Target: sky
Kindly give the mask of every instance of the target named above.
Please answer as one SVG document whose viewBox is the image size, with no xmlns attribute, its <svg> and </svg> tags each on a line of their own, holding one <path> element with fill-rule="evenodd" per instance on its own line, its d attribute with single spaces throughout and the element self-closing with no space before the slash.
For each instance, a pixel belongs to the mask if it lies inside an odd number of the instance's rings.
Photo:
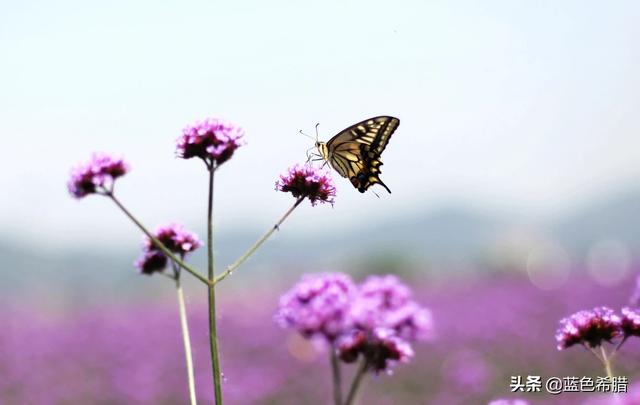
<svg viewBox="0 0 640 405">
<path fill-rule="evenodd" d="M 58 247 L 139 242 L 140 236 L 108 200 L 93 196 L 77 202 L 68 196 L 66 185 L 70 168 L 99 150 L 119 154 L 132 164 L 132 172 L 118 182 L 118 196 L 148 226 L 175 220 L 199 229 L 204 226 L 207 178 L 202 163 L 175 159 L 175 141 L 184 126 L 209 116 L 231 120 L 246 129 L 246 145 L 216 174 L 216 221 L 221 231 L 240 227 L 267 228 L 294 202 L 290 197 L 274 191 L 274 181 L 288 166 L 305 160 L 305 151 L 314 144 L 297 131 L 312 133 L 319 122 L 320 138 L 326 140 L 345 127 L 375 115 L 395 115 L 402 121 L 383 155 L 382 179 L 394 193 L 359 194 L 346 179 L 337 178 L 338 192 L 334 208 L 301 206 L 285 226 L 299 232 L 352 226 L 456 201 L 534 215 L 550 215 L 575 208 L 597 195 L 640 185 L 640 48 L 636 45 L 640 32 L 640 3 L 633 1 L 402 1 L 398 2 L 358 1 L 287 2 L 231 1 L 123 1 L 96 2 L 66 1 L 3 2 L 0 6 L 0 133 L 6 147 L 0 162 L 0 239 Z"/>
</svg>

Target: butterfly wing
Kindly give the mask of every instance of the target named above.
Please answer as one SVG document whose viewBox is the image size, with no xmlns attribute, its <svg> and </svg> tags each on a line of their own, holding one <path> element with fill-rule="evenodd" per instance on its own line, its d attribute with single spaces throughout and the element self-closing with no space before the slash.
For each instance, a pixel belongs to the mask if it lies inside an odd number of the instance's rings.
<svg viewBox="0 0 640 405">
<path fill-rule="evenodd" d="M 381 116 L 368 119 L 347 128 L 340 132 L 326 143 L 328 154 L 328 160 L 331 165 L 341 176 L 349 178 L 354 187 L 361 192 L 365 192 L 370 187 L 375 184 L 380 184 L 390 193 L 389 189 L 381 180 L 379 176 L 381 172 L 380 167 L 382 163 L 379 157 L 386 147 L 392 135 L 399 125 L 399 119 L 389 116 Z"/>
</svg>

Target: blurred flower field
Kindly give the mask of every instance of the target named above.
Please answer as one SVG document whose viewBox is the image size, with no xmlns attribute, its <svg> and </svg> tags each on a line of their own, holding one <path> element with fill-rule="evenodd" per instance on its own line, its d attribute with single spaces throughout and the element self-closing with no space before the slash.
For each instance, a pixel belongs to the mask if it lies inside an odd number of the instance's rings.
<svg viewBox="0 0 640 405">
<path fill-rule="evenodd" d="M 485 404 L 495 398 L 523 398 L 534 404 L 610 403 L 606 397 L 580 393 L 565 393 L 554 396 L 543 393 L 510 393 L 510 376 L 540 375 L 543 379 L 552 377 L 605 375 L 599 362 L 583 348 L 577 347 L 559 352 L 554 337 L 560 319 L 580 309 L 606 305 L 617 310 L 628 304 L 636 280 L 632 278 L 616 287 L 603 287 L 590 280 L 577 268 L 573 277 L 559 289 L 544 291 L 533 286 L 527 278 L 502 273 L 476 279 L 464 278 L 430 282 L 411 280 L 417 301 L 433 312 L 435 337 L 432 342 L 414 344 L 415 356 L 410 363 L 397 365 L 392 375 L 367 376 L 361 402 L 365 404 Z M 30 307 L 26 302 L 4 302 L 3 332 L 0 337 L 0 403 L 17 404 L 125 403 L 130 404 L 171 404 L 188 402 L 186 377 L 177 310 L 173 299 L 159 302 L 133 303 L 77 311 L 73 313 L 50 313 L 46 309 Z M 220 337 L 225 399 L 231 404 L 323 404 L 332 402 L 328 354 L 322 347 L 311 344 L 292 331 L 282 329 L 273 321 L 279 298 L 286 287 L 280 285 L 238 293 L 220 292 Z M 212 403 L 211 370 L 208 361 L 207 314 L 205 302 L 188 302 L 194 353 L 198 399 L 203 403 Z M 630 390 L 639 374 L 640 345 L 632 338 L 614 361 L 614 374 L 629 376 Z M 640 403 L 640 398 L 631 393 L 622 396 L 626 403 Z M 345 367 L 347 378 L 352 375 L 355 367 Z"/>
</svg>

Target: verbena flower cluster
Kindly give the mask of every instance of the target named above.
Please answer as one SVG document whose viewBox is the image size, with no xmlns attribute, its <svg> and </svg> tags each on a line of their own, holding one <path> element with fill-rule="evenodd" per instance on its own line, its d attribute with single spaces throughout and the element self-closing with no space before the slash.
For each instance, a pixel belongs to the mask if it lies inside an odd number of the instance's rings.
<svg viewBox="0 0 640 405">
<path fill-rule="evenodd" d="M 625 339 L 631 336 L 640 336 L 640 310 L 627 307 L 623 308 L 620 315 L 611 309 L 603 306 L 604 307 L 597 307 L 591 310 L 582 310 L 560 321 L 560 326 L 556 334 L 557 346 L 558 350 L 563 350 L 577 344 L 580 344 L 590 348 L 594 348 L 599 346 L 606 342 L 612 343 L 613 340 L 620 338 Z"/>
<path fill-rule="evenodd" d="M 180 158 L 189 159 L 195 157 L 201 158 L 206 162 L 216 165 L 220 165 L 231 158 L 237 148 L 243 145 L 242 139 L 244 132 L 242 128 L 228 122 L 218 119 L 210 118 L 203 121 L 199 121 L 184 128 L 181 135 L 177 141 L 176 153 Z"/>
<path fill-rule="evenodd" d="M 621 319 L 621 326 L 622 332 L 625 337 L 636 336 L 640 337 L 640 310 L 627 307 L 621 309 L 622 316 Z"/>
<path fill-rule="evenodd" d="M 89 161 L 72 169 L 71 173 L 71 177 L 67 184 L 68 189 L 72 196 L 78 199 L 90 194 L 99 193 L 104 193 L 112 190 L 115 180 L 128 172 L 129 168 L 128 164 L 121 158 L 117 158 L 105 153 L 94 153 Z"/>
<path fill-rule="evenodd" d="M 279 310 L 276 317 L 281 326 L 295 329 L 305 337 L 309 338 L 319 336 L 323 337 L 330 341 L 334 341 L 337 337 L 341 335 L 348 326 L 348 315 L 349 309 L 357 289 L 349 276 L 339 273 L 305 275 L 296 286 L 280 297 L 279 304 Z"/>
<path fill-rule="evenodd" d="M 395 276 L 391 275 L 371 276 L 364 281 L 360 287 L 359 299 L 354 302 L 351 309 L 351 318 L 356 326 L 362 330 L 370 330 L 377 327 L 392 328 L 398 336 L 410 341 L 427 339 L 431 333 L 432 320 L 430 311 L 413 301 L 411 290 Z"/>
<path fill-rule="evenodd" d="M 183 225 L 175 224 L 166 225 L 158 227 L 154 233 L 154 237 L 160 241 L 164 246 L 172 252 L 182 257 L 202 246 L 202 242 L 198 239 L 197 235 L 184 229 Z M 151 274 L 162 271 L 166 268 L 168 260 L 167 256 L 152 242 L 150 238 L 145 237 L 143 244 L 142 254 L 140 258 L 136 260 L 135 265 L 143 274 Z"/>
<path fill-rule="evenodd" d="M 317 202 L 333 204 L 336 193 L 335 185 L 329 173 L 321 169 L 316 168 L 308 164 L 296 164 L 288 169 L 286 173 L 281 175 L 279 180 L 276 183 L 276 190 L 284 192 L 289 192 L 296 198 L 305 197 L 309 199 L 312 205 L 316 205 Z"/>
<path fill-rule="evenodd" d="M 340 273 L 308 274 L 281 297 L 276 319 L 281 326 L 294 329 L 307 338 L 321 338 L 330 343 L 342 361 L 350 363 L 361 357 L 365 359 L 368 369 L 378 372 L 390 369 L 393 364 L 399 362 L 407 362 L 414 355 L 410 342 L 429 338 L 432 331 L 432 319 L 430 311 L 413 301 L 410 289 L 395 276 L 371 276 L 357 287 L 348 275 Z"/>
<path fill-rule="evenodd" d="M 350 332 L 342 336 L 337 345 L 337 349 L 341 360 L 347 363 L 351 363 L 356 361 L 361 355 L 367 362 L 367 366 L 376 372 L 385 371 L 389 371 L 391 366 L 398 362 L 406 363 L 413 357 L 414 353 L 411 345 L 396 334 L 393 329 L 381 327 L 375 327 L 369 330 L 354 329 Z"/>
</svg>

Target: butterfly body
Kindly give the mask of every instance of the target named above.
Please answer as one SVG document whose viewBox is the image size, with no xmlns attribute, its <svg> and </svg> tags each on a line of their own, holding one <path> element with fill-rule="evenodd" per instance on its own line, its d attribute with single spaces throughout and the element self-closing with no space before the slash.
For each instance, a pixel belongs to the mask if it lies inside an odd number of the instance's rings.
<svg viewBox="0 0 640 405">
<path fill-rule="evenodd" d="M 390 189 L 384 184 L 380 178 L 382 162 L 380 156 L 386 147 L 391 136 L 399 125 L 399 119 L 389 116 L 381 116 L 368 119 L 347 128 L 343 130 L 326 142 L 316 142 L 316 147 L 322 158 L 343 177 L 348 178 L 356 189 L 362 193 L 375 184 L 380 184 L 390 193 Z"/>
</svg>

